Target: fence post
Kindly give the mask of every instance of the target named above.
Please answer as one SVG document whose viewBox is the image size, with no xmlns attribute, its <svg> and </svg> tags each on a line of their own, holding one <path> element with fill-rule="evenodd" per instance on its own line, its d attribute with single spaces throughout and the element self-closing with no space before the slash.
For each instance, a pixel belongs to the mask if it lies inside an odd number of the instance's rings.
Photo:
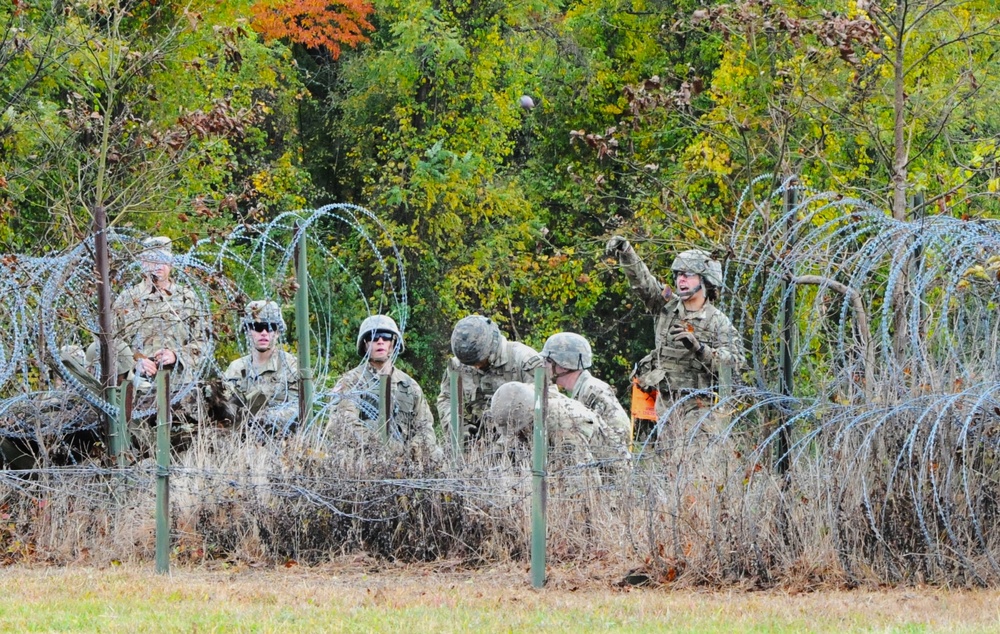
<svg viewBox="0 0 1000 634">
<path fill-rule="evenodd" d="M 106 208 L 101 204 L 93 209 L 94 218 L 95 264 L 97 270 L 98 300 L 98 333 L 101 381 L 103 388 L 103 398 L 112 403 L 124 408 L 124 398 L 120 397 L 117 387 L 118 378 L 111 337 L 112 323 L 112 308 L 110 284 L 110 271 Z M 121 465 L 124 459 L 124 439 L 119 435 L 118 422 L 115 418 L 105 415 L 104 439 L 116 462 Z"/>
<path fill-rule="evenodd" d="M 533 475 L 532 498 L 531 563 L 531 578 L 533 588 L 542 588 L 545 582 L 546 554 L 546 518 L 547 486 L 546 477 L 547 443 L 545 424 L 545 417 L 547 401 L 547 371 L 545 367 L 535 368 L 535 401 L 532 452 L 532 471 Z"/>
<path fill-rule="evenodd" d="M 781 369 L 781 394 L 787 397 L 793 396 L 793 350 L 795 334 L 795 286 L 791 279 L 782 282 L 783 298 L 781 312 L 780 363 Z M 784 195 L 784 210 L 786 217 L 786 252 L 791 252 L 791 247 L 794 241 L 794 231 L 795 219 L 791 212 L 798 206 L 797 178 L 792 177 L 787 180 Z M 790 433 L 787 417 L 783 413 L 777 443 L 778 462 L 776 466 L 779 473 L 783 474 L 787 472 L 789 467 Z M 786 408 L 791 399 L 784 401 Z M 789 269 L 789 275 L 793 272 Z"/>
<path fill-rule="evenodd" d="M 379 374 L 378 411 L 378 425 L 379 431 L 383 444 L 388 444 L 389 437 L 388 430 L 388 423 L 389 375 L 385 374 Z"/>
<path fill-rule="evenodd" d="M 157 574 L 169 574 L 170 525 L 169 502 L 170 436 L 171 421 L 169 369 L 159 367 L 156 377 L 157 426 L 156 433 L 156 458 L 157 462 L 155 559 Z"/>
<path fill-rule="evenodd" d="M 296 315 L 296 327 L 298 343 L 298 357 L 300 380 L 299 420 L 301 429 L 305 429 L 311 424 L 314 391 L 310 347 L 309 314 L 309 304 L 308 299 L 309 285 L 307 247 L 307 235 L 305 229 L 300 229 L 296 222 L 296 230 L 300 232 L 295 255 L 297 288 L 295 297 Z"/>
<path fill-rule="evenodd" d="M 453 463 L 455 467 L 459 464 L 463 449 L 463 415 L 462 380 L 460 370 L 449 367 L 450 392 L 449 396 L 450 402 L 450 434 L 453 453 Z"/>
<path fill-rule="evenodd" d="M 114 395 L 114 401 L 118 407 L 118 414 L 114 421 L 111 450 L 120 468 L 124 468 L 126 460 L 126 450 L 131 444 L 131 437 L 128 425 L 128 418 L 131 414 L 130 399 L 130 384 L 127 383 L 116 388 L 112 388 Z"/>
</svg>

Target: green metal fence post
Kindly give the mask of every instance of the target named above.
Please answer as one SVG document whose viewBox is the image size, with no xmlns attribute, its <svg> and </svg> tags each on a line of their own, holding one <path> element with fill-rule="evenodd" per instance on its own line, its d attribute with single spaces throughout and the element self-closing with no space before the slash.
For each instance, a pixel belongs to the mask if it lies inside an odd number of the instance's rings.
<svg viewBox="0 0 1000 634">
<path fill-rule="evenodd" d="M 719 386 L 718 393 L 720 408 L 723 414 L 723 422 L 728 429 L 731 419 L 730 415 L 731 411 L 728 404 L 728 400 L 732 397 L 733 389 L 733 385 L 732 372 L 733 368 L 732 363 L 728 360 L 724 360 L 719 367 Z"/>
<path fill-rule="evenodd" d="M 379 374 L 378 415 L 378 423 L 379 431 L 383 444 L 387 444 L 389 439 L 388 426 L 389 374 Z"/>
<path fill-rule="evenodd" d="M 309 303 L 308 299 L 309 285 L 306 230 L 301 229 L 296 248 L 296 276 L 298 287 L 295 296 L 299 370 L 301 384 L 299 409 L 300 417 L 300 426 L 303 430 L 311 423 L 314 392 L 310 347 L 309 312 Z"/>
<path fill-rule="evenodd" d="M 156 497 L 156 524 L 155 547 L 156 571 L 159 575 L 169 573 L 170 530 L 169 499 L 170 437 L 171 422 L 169 376 L 169 370 L 161 367 L 156 375 L 157 428 L 156 439 L 157 478 Z"/>
<path fill-rule="evenodd" d="M 120 434 L 120 420 L 124 413 L 124 404 L 123 391 L 116 387 L 106 387 L 104 390 L 106 401 L 110 404 L 119 408 L 118 416 L 114 418 L 109 417 L 108 424 L 108 449 L 113 459 L 118 466 L 122 466 L 123 448 L 122 438 Z"/>
<path fill-rule="evenodd" d="M 532 470 L 533 474 L 532 497 L 531 561 L 531 571 L 532 587 L 541 588 L 545 583 L 546 551 L 546 508 L 547 488 L 546 475 L 547 443 L 545 425 L 547 383 L 546 368 L 540 367 L 535 369 L 535 403 L 532 454 Z"/>
</svg>

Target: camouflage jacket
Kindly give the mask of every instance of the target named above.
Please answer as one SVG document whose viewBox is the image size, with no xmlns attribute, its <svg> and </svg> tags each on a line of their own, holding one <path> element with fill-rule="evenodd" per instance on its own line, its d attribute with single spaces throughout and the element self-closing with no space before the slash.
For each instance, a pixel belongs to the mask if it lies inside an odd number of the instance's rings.
<svg viewBox="0 0 1000 634">
<path fill-rule="evenodd" d="M 258 367 L 253 364 L 251 355 L 244 356 L 232 362 L 225 371 L 224 378 L 230 387 L 239 393 L 243 400 L 248 402 L 254 392 L 263 392 L 267 397 L 266 408 L 277 408 L 286 409 L 297 415 L 298 409 L 298 359 L 293 355 L 281 349 L 275 351 L 265 365 Z"/>
<path fill-rule="evenodd" d="M 597 414 L 604 423 L 598 428 L 598 434 L 591 443 L 596 446 L 600 445 L 604 450 L 601 454 L 620 453 L 620 449 L 627 449 L 630 443 L 632 431 L 631 419 L 616 397 L 614 389 L 607 383 L 595 377 L 587 370 L 583 370 L 569 395 Z"/>
<path fill-rule="evenodd" d="M 393 367 L 390 376 L 389 403 L 387 408 L 390 441 L 403 444 L 417 454 L 437 458 L 440 452 L 434 430 L 431 410 L 420 386 L 415 380 L 397 367 Z M 332 392 L 342 397 L 333 407 L 330 424 L 340 424 L 347 419 L 361 423 L 377 420 L 378 413 L 379 373 L 369 362 L 365 361 L 339 378 Z M 364 425 L 369 428 L 374 429 L 374 425 Z"/>
<path fill-rule="evenodd" d="M 203 329 L 205 314 L 192 290 L 173 282 L 167 291 L 162 291 L 153 286 L 148 280 L 144 281 L 125 290 L 114 302 L 115 332 L 118 339 L 129 345 L 134 353 L 150 356 L 160 349 L 169 349 L 175 353 L 177 361 L 173 371 L 174 380 L 184 384 L 200 378 L 194 374 L 199 370 L 209 337 Z"/>
<path fill-rule="evenodd" d="M 543 361 L 536 351 L 528 346 L 518 342 L 512 342 L 501 336 L 499 350 L 490 358 L 490 367 L 484 371 L 460 363 L 457 358 L 452 357 L 442 379 L 436 404 L 440 422 L 446 433 L 450 433 L 451 423 L 450 384 L 449 370 L 456 370 L 460 373 L 465 425 L 471 424 L 474 430 L 478 430 L 484 413 L 489 409 L 490 399 L 499 387 L 505 383 L 515 381 L 530 383 L 534 382 L 534 370 L 542 365 Z"/>
<path fill-rule="evenodd" d="M 592 445 L 598 441 L 604 423 L 599 415 L 579 402 L 564 395 L 552 386 L 548 395 L 545 421 L 548 444 L 547 468 L 552 474 L 553 493 L 559 495 L 580 493 L 593 490 L 601 484 L 601 478 L 595 464 L 595 456 Z"/>
<path fill-rule="evenodd" d="M 619 254 L 631 286 L 654 314 L 655 349 L 640 361 L 638 372 L 640 385 L 647 388 L 658 387 L 663 391 L 691 389 L 711 389 L 717 385 L 718 370 L 722 363 L 729 363 L 735 375 L 743 366 L 745 361 L 741 338 L 726 315 L 707 301 L 699 311 L 688 312 L 677 295 L 668 300 L 662 296 L 663 287 L 630 246 Z M 696 337 L 705 347 L 699 355 L 673 340 L 668 332 L 674 324 L 679 322 L 691 327 Z"/>
</svg>

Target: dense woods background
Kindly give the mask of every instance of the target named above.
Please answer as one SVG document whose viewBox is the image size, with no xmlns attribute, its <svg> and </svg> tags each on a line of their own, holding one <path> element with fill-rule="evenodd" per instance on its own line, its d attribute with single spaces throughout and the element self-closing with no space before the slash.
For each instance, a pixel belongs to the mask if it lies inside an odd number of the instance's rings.
<svg viewBox="0 0 1000 634">
<path fill-rule="evenodd" d="M 607 0 L 502 2 L 494 0 L 256 1 L 2 0 L 0 17 L 0 239 L 6 253 L 41 253 L 72 245 L 90 232 L 93 208 L 106 207 L 113 225 L 170 235 L 183 246 L 289 210 L 345 201 L 370 208 L 389 226 L 406 262 L 409 283 L 408 362 L 427 391 L 432 391 L 443 366 L 452 322 L 474 310 L 497 318 L 511 336 L 538 347 L 555 330 L 575 329 L 595 341 L 599 372 L 621 388 L 629 367 L 650 346 L 648 324 L 621 276 L 603 260 L 603 243 L 612 232 L 627 235 L 656 269 L 665 270 L 674 250 L 695 246 L 712 250 L 723 262 L 738 256 L 728 247 L 739 195 L 757 176 L 773 174 L 764 189 L 795 173 L 810 187 L 868 200 L 898 220 L 916 213 L 954 216 L 969 221 L 998 215 L 998 65 L 1000 13 L 992 0 L 841 0 L 785 1 Z M 348 231 L 331 249 L 345 258 L 365 250 Z M 344 331 L 350 333 L 363 316 L 344 313 Z M 342 364 L 353 363 L 351 335 L 346 335 Z M 522 108 L 520 96 L 530 95 L 535 108 Z M 379 293 L 376 275 L 366 293 Z"/>
</svg>

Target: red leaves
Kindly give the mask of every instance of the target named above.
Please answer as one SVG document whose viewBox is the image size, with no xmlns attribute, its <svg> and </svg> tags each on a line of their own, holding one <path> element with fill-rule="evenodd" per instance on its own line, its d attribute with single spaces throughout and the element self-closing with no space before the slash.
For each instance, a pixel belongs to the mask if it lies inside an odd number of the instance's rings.
<svg viewBox="0 0 1000 634">
<path fill-rule="evenodd" d="M 341 44 L 354 47 L 368 39 L 364 32 L 374 30 L 374 26 L 367 20 L 374 8 L 364 0 L 261 0 L 252 7 L 253 27 L 267 39 L 287 39 L 313 49 L 326 48 L 335 60 L 339 57 Z"/>
</svg>

